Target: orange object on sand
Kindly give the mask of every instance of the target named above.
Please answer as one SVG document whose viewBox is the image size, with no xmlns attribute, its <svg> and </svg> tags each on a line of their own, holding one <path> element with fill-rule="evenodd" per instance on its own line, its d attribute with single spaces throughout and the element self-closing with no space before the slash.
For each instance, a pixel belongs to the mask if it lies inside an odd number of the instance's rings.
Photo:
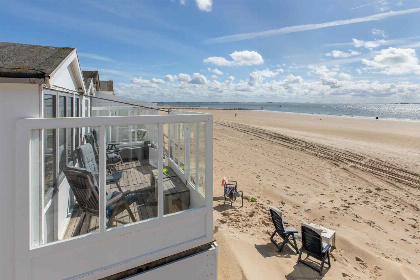
<svg viewBox="0 0 420 280">
<path fill-rule="evenodd" d="M 223 177 L 221 185 L 223 187 L 226 185 L 224 184 L 228 184 L 228 181 L 226 177 Z"/>
</svg>

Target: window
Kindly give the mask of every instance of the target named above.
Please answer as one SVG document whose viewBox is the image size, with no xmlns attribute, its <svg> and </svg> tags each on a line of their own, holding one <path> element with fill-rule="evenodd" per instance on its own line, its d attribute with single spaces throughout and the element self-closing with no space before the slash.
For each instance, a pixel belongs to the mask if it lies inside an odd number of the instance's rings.
<svg viewBox="0 0 420 280">
<path fill-rule="evenodd" d="M 81 117 L 80 108 L 80 99 L 79 97 L 75 97 L 75 117 Z M 76 128 L 74 131 L 75 137 L 75 147 L 78 147 L 80 144 L 81 143 L 80 138 L 80 128 Z"/>
<path fill-rule="evenodd" d="M 44 167 L 43 165 L 44 178 L 44 182 L 40 191 L 40 200 L 42 204 L 40 227 L 40 243 L 48 243 L 63 238 L 63 231 L 71 215 L 74 204 L 74 196 L 65 180 L 65 176 L 63 171 L 72 159 L 71 155 L 75 147 L 82 143 L 80 134 L 81 128 L 61 128 L 57 129 L 47 129 L 43 131 L 43 149 Z M 80 98 L 70 94 L 44 89 L 43 94 L 43 114 L 44 118 L 63 118 L 76 116 L 80 116 L 81 112 L 80 107 Z"/>
<path fill-rule="evenodd" d="M 49 194 L 54 188 L 56 184 L 55 159 L 55 130 L 48 129 L 44 131 L 44 178 L 45 183 L 44 192 L 45 194 Z M 43 112 L 44 118 L 56 118 L 56 105 L 55 107 L 56 100 L 56 96 L 47 94 L 44 94 L 44 101 Z"/>
<path fill-rule="evenodd" d="M 70 163 L 71 159 L 71 155 L 73 150 L 74 150 L 73 143 L 74 142 L 73 139 L 74 133 L 73 129 L 69 128 L 66 129 L 67 143 L 67 163 Z M 67 98 L 66 117 L 73 117 L 73 97 L 69 97 Z"/>
<path fill-rule="evenodd" d="M 66 156 L 66 129 L 62 128 L 58 129 L 58 136 L 59 134 L 58 141 L 58 152 L 59 172 L 60 177 L 62 177 L 62 172 L 64 168 L 67 163 Z M 66 117 L 66 101 L 67 97 L 65 96 L 59 96 L 59 105 L 58 116 L 61 117 Z"/>
</svg>

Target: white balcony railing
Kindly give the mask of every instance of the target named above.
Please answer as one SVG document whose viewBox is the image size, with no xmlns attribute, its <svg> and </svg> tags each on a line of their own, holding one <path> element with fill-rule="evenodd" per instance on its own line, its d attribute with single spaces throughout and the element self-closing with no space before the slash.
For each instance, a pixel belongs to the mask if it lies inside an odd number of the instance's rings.
<svg viewBox="0 0 420 280">
<path fill-rule="evenodd" d="M 97 279 L 213 241 L 212 215 L 213 191 L 213 132 L 212 115 L 183 113 L 174 115 L 153 115 L 113 117 L 37 119 L 22 119 L 17 122 L 16 141 L 16 216 L 16 279 L 62 279 L 66 278 Z M 76 149 L 75 129 L 83 134 L 97 132 L 98 156 L 97 192 L 99 197 L 98 215 L 90 213 L 92 222 L 81 222 L 79 215 L 87 211 L 81 207 L 63 171 L 63 163 L 70 166 L 70 149 Z M 107 202 L 115 187 L 108 182 L 107 172 L 110 168 L 108 144 L 117 140 L 111 135 L 119 133 L 120 127 L 129 127 L 144 130 L 148 133 L 130 143 L 123 143 L 120 150 L 128 151 L 119 167 L 128 183 L 117 186 L 121 192 L 130 191 L 140 191 L 151 195 L 136 201 L 139 210 L 134 221 L 126 218 L 125 223 L 111 222 Z M 180 184 L 182 195 L 176 196 L 166 190 L 169 180 L 173 185 Z M 47 190 L 49 174 L 55 174 L 54 185 L 51 190 Z M 89 228 L 82 233 L 76 232 L 77 222 L 80 228 Z M 141 178 L 132 183 L 133 174 L 138 174 Z M 142 208 L 150 197 L 149 208 Z M 53 144 L 48 145 L 49 138 Z M 66 142 L 60 142 L 64 137 Z"/>
</svg>

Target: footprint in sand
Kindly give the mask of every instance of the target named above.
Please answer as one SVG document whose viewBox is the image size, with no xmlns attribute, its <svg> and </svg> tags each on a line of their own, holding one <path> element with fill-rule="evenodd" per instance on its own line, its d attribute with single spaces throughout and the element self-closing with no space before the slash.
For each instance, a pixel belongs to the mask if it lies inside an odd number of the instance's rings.
<svg viewBox="0 0 420 280">
<path fill-rule="evenodd" d="M 368 268 L 368 266 L 361 258 L 357 257 L 355 257 L 356 260 L 361 268 L 364 269 Z"/>
</svg>

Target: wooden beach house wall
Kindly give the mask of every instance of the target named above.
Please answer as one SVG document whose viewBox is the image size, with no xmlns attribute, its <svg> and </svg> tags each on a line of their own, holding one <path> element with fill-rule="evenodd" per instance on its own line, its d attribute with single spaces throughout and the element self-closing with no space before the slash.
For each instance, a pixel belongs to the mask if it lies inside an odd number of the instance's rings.
<svg viewBox="0 0 420 280">
<path fill-rule="evenodd" d="M 42 118 L 44 114 L 44 94 L 51 93 L 57 95 L 71 95 L 74 103 L 76 95 L 83 101 L 84 97 L 84 86 L 75 49 L 56 69 L 51 75 L 49 81 L 43 82 L 35 79 L 33 84 L 23 79 L 16 79 L 10 78 L 0 83 L 0 126 L 2 130 L 0 137 L 0 142 L 2 146 L 2 156 L 4 160 L 0 169 L 0 187 L 2 195 L 0 197 L 0 219 L 9 226 L 2 228 L 0 241 L 1 253 L 0 270 L 2 274 L 2 279 L 15 279 L 15 242 L 22 242 L 16 238 L 15 229 L 16 220 L 20 218 L 15 212 L 15 201 L 21 199 L 15 196 L 15 178 L 25 171 L 21 169 L 16 169 L 17 164 L 15 154 L 21 147 L 17 143 L 15 126 L 17 120 L 25 118 Z M 64 208 L 58 211 L 58 216 L 53 216 L 49 221 L 45 220 L 43 238 L 50 238 L 61 235 L 66 222 L 68 191 L 68 183 L 63 179 L 59 188 L 59 204 L 54 206 Z M 48 212 L 52 203 L 47 204 L 43 211 Z M 33 154 L 34 160 L 43 161 Z M 31 213 L 38 213 L 37 209 L 31 209 Z"/>
</svg>

